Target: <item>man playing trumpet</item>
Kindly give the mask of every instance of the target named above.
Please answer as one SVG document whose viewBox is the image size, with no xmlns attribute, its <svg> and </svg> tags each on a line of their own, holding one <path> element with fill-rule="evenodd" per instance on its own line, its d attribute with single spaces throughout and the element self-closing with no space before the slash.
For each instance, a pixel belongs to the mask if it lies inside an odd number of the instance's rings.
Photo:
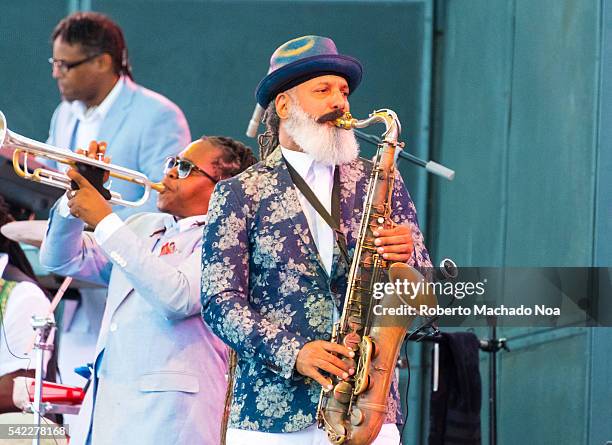
<svg viewBox="0 0 612 445">
<path fill-rule="evenodd" d="M 66 173 L 80 188 L 68 192 L 54 205 L 41 251 L 41 263 L 50 271 L 106 285 L 109 290 L 101 331 L 97 342 L 92 381 L 80 412 L 77 425 L 71 425 L 72 444 L 172 444 L 217 443 L 225 390 L 226 348 L 209 330 L 200 317 L 199 285 L 202 230 L 206 223 L 209 198 L 217 182 L 240 172 L 256 161 L 248 147 L 227 137 L 203 137 L 187 146 L 178 156 L 168 158 L 165 164 L 164 189 L 159 195 L 157 205 L 161 213 L 139 213 L 123 221 L 94 187 L 73 168 Z M 91 143 L 88 156 L 95 157 L 105 151 L 105 146 Z M 86 224 L 93 228 L 93 233 L 83 231 Z"/>
<path fill-rule="evenodd" d="M 62 100 L 55 110 L 49 126 L 48 144 L 65 149 L 84 147 L 93 139 L 111 143 L 107 154 L 115 164 L 142 173 L 155 182 L 161 179 L 160 165 L 166 157 L 175 155 L 191 141 L 189 128 L 183 112 L 167 98 L 134 82 L 128 54 L 128 47 L 121 27 L 107 16 L 93 11 L 78 11 L 62 19 L 53 30 L 51 37 L 52 46 L 51 75 L 56 82 Z M 80 289 L 82 299 L 77 309 L 74 324 L 70 331 L 63 333 L 65 339 L 78 336 L 81 352 L 88 355 L 82 359 L 92 361 L 95 338 L 99 332 L 106 293 L 106 289 Z M 114 190 L 122 195 L 123 199 L 135 201 L 143 197 L 143 188 L 127 181 L 115 181 Z M 143 208 L 115 206 L 114 211 L 124 219 L 136 212 L 155 212 L 156 193 L 152 193 Z M 62 361 L 60 367 L 69 366 Z"/>
</svg>

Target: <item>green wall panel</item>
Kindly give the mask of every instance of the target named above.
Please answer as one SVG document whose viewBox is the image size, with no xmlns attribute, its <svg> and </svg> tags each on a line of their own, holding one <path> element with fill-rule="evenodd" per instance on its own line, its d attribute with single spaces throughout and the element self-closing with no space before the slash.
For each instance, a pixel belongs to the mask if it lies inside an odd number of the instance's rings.
<svg viewBox="0 0 612 445">
<path fill-rule="evenodd" d="M 590 398 L 590 403 L 586 414 L 588 422 L 588 444 L 605 444 L 612 441 L 612 371 L 612 354 L 610 354 L 610 345 L 612 345 L 612 328 L 596 328 L 590 330 L 591 339 L 589 352 L 592 365 L 590 368 L 588 397 Z"/>
<path fill-rule="evenodd" d="M 51 76 L 51 67 L 46 60 L 51 56 L 50 35 L 54 26 L 68 11 L 66 0 L 50 0 L 42 2 L 35 0 L 24 0 L 22 1 L 2 1 L 0 8 L 0 57 L 2 64 L 0 71 L 0 110 L 5 114 L 10 129 L 28 137 L 45 141 L 48 135 L 49 121 L 53 111 L 59 100 L 59 95 L 55 82 Z"/>
<path fill-rule="evenodd" d="M 487 1 L 471 0 L 469 10 L 464 2 L 450 0 L 438 3 L 437 15 L 441 29 L 436 48 L 441 54 L 436 71 L 433 149 L 434 157 L 457 170 L 457 178 L 451 183 L 432 180 L 430 227 L 435 257 L 449 255 L 463 265 L 583 265 L 592 263 L 595 208 L 595 162 L 597 155 L 595 120 L 598 102 L 598 61 L 599 15 L 596 1 Z M 607 200 L 605 190 L 600 191 L 600 200 Z M 601 221 L 608 221 L 604 212 Z"/>
<path fill-rule="evenodd" d="M 522 443 L 546 445 L 585 443 L 587 423 L 585 417 L 587 403 L 585 399 L 588 384 L 587 377 L 588 369 L 584 365 L 588 357 L 587 352 L 588 337 L 584 333 L 540 343 L 535 338 L 531 344 L 500 355 L 499 380 L 500 378 L 498 412 L 500 445 L 512 445 Z"/>
<path fill-rule="evenodd" d="M 506 265 L 575 266 L 592 264 L 592 247 L 595 198 L 594 180 L 596 149 L 594 134 L 597 98 L 599 16 L 597 3 L 593 1 L 516 0 L 515 46 L 512 82 L 512 108 L 507 167 L 509 181 L 505 192 L 508 202 L 505 259 Z"/>
<path fill-rule="evenodd" d="M 503 256 L 503 233 L 505 225 L 505 198 L 503 193 L 504 173 L 500 168 L 504 161 L 509 110 L 509 83 L 512 49 L 512 5 L 504 1 L 470 0 L 468 9 L 463 1 L 439 2 L 437 12 L 437 36 L 436 49 L 439 55 L 436 69 L 434 113 L 433 157 L 456 171 L 456 179 L 450 182 L 435 178 L 429 179 L 433 190 L 430 205 L 430 242 L 434 258 L 451 257 L 460 265 L 501 265 Z"/>
<path fill-rule="evenodd" d="M 434 257 L 451 256 L 460 265 L 546 266 L 553 265 L 575 266 L 608 265 L 612 264 L 612 172 L 612 131 L 609 123 L 612 118 L 612 66 L 609 51 L 612 46 L 612 12 L 608 3 L 598 0 L 505 0 L 485 1 L 440 0 L 436 2 L 432 156 L 457 170 L 457 179 L 450 183 L 431 181 L 429 225 Z M 610 329 L 502 329 L 499 334 L 508 338 L 511 352 L 500 352 L 498 416 L 499 444 L 603 444 L 612 438 L 610 334 Z M 483 436 L 488 443 L 486 391 L 488 371 L 483 360 Z"/>
<path fill-rule="evenodd" d="M 612 267 L 612 125 L 609 124 L 612 120 L 612 5 L 609 1 L 602 3 L 602 42 L 600 51 L 601 55 L 600 106 L 598 120 L 598 140 L 600 148 L 597 161 L 597 178 L 596 193 L 597 199 L 594 243 L 595 247 L 594 258 L 594 265 Z"/>
</svg>

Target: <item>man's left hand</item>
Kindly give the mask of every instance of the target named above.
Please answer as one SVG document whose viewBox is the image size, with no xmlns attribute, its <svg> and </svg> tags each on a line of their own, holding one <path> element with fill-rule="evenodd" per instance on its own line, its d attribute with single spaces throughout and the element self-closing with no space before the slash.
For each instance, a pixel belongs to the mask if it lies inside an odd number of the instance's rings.
<svg viewBox="0 0 612 445">
<path fill-rule="evenodd" d="M 375 237 L 375 243 L 378 253 L 382 255 L 385 260 L 396 262 L 406 262 L 411 256 L 414 250 L 411 227 L 403 225 L 399 225 L 390 229 L 376 228 L 373 233 Z"/>
<path fill-rule="evenodd" d="M 112 212 L 112 208 L 108 201 L 92 186 L 90 182 L 86 179 L 74 169 L 69 169 L 66 173 L 68 177 L 76 182 L 79 186 L 79 190 L 71 190 L 67 192 L 68 202 L 68 206 L 72 215 L 80 219 L 92 227 L 95 228 L 99 222 Z"/>
</svg>

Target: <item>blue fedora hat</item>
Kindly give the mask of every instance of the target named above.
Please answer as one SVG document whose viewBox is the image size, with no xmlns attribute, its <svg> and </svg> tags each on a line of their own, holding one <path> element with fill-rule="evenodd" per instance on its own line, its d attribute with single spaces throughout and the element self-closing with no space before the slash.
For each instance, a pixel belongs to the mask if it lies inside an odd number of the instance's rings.
<svg viewBox="0 0 612 445">
<path fill-rule="evenodd" d="M 276 49 L 270 60 L 270 67 L 268 73 L 260 82 L 256 90 L 256 100 L 264 109 L 278 94 L 306 81 L 319 76 L 331 74 L 342 76 L 347 80 L 351 94 L 361 82 L 362 72 L 362 64 L 353 57 L 339 54 L 335 44 L 331 38 L 309 35 L 290 40 Z"/>
</svg>

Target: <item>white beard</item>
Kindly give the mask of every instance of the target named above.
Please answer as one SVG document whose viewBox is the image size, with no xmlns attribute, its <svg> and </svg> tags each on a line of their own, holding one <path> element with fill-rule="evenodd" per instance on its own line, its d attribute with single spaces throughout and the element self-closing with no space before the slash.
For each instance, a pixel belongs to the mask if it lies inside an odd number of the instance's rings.
<svg viewBox="0 0 612 445">
<path fill-rule="evenodd" d="M 348 163 L 357 158 L 359 151 L 359 145 L 355 137 L 353 130 L 346 130 L 325 124 L 317 123 L 315 118 L 306 113 L 295 100 L 290 113 L 286 121 L 284 129 L 293 140 L 303 151 L 311 156 L 315 161 L 325 165 L 333 166 Z"/>
</svg>

